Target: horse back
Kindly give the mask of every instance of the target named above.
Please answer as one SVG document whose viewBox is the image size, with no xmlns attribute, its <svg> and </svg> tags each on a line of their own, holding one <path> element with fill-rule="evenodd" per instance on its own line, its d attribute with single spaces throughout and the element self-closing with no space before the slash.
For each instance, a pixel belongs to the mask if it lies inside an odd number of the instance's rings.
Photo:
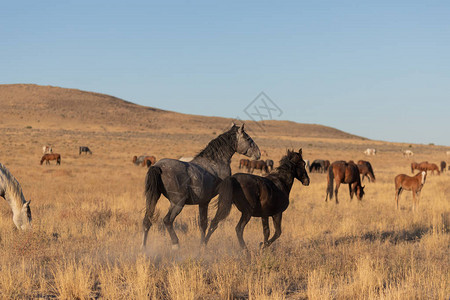
<svg viewBox="0 0 450 300">
<path fill-rule="evenodd" d="M 239 184 L 239 188 L 233 195 L 234 202 L 237 208 L 242 212 L 242 208 L 251 207 L 252 211 L 251 213 L 253 217 L 259 217 L 272 216 L 285 210 L 289 204 L 289 197 L 281 189 L 276 186 L 274 182 L 267 178 L 250 174 L 238 173 L 231 176 L 236 179 Z"/>
</svg>

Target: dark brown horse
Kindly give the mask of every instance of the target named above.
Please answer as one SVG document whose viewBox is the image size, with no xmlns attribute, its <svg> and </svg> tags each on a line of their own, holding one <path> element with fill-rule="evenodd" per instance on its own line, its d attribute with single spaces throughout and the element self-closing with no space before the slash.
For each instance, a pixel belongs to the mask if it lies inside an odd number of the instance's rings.
<svg viewBox="0 0 450 300">
<path fill-rule="evenodd" d="M 366 176 L 367 177 L 370 183 L 371 181 L 375 182 L 375 177 L 372 166 L 371 166 L 370 162 L 362 160 L 359 160 L 357 165 L 361 176 L 362 182 Z"/>
<path fill-rule="evenodd" d="M 413 197 L 413 211 L 417 209 L 416 205 L 418 206 L 418 199 L 416 204 L 416 196 L 419 197 L 421 190 L 422 189 L 426 179 L 427 172 L 425 170 L 420 172 L 413 177 L 404 174 L 400 174 L 395 177 L 395 189 L 396 191 L 395 198 L 398 210 L 398 205 L 400 196 L 403 190 L 412 191 Z"/>
<path fill-rule="evenodd" d="M 316 172 L 319 173 L 325 173 L 328 169 L 330 166 L 330 162 L 329 160 L 315 159 L 310 166 L 310 170 L 309 168 L 310 173 Z"/>
<path fill-rule="evenodd" d="M 247 169 L 249 173 L 254 173 L 252 172 L 256 169 L 261 170 L 261 173 L 265 172 L 266 174 L 269 173 L 269 170 L 267 165 L 265 161 L 261 160 L 251 160 L 248 165 L 248 169 Z"/>
<path fill-rule="evenodd" d="M 334 191 L 336 199 L 336 203 L 339 203 L 338 198 L 338 191 L 341 183 L 345 183 L 349 185 L 350 198 L 352 199 L 354 194 L 356 194 L 358 200 L 362 200 L 364 193 L 364 186 L 361 185 L 359 170 L 356 164 L 352 162 L 338 161 L 334 161 L 330 166 L 328 170 L 328 183 L 326 193 L 326 197 L 325 201 L 328 201 L 328 195 L 330 195 L 330 201 L 333 196 L 333 180 L 337 183 Z"/>
<path fill-rule="evenodd" d="M 447 165 L 445 161 L 441 161 L 440 165 L 441 167 L 441 172 L 443 172 L 447 169 L 446 168 Z"/>
<path fill-rule="evenodd" d="M 239 169 L 246 167 L 247 169 L 250 162 L 250 160 L 248 159 L 241 159 L 239 165 Z"/>
<path fill-rule="evenodd" d="M 41 159 L 40 164 L 42 165 L 45 160 L 46 162 L 46 164 L 50 164 L 49 160 L 56 160 L 56 164 L 59 165 L 60 165 L 61 162 L 61 158 L 60 154 L 54 153 L 50 153 L 52 154 L 44 154 Z"/>
<path fill-rule="evenodd" d="M 303 185 L 308 186 L 310 181 L 305 168 L 305 163 L 302 157 L 302 148 L 298 152 L 292 151 L 288 151 L 286 156 L 281 159 L 280 166 L 265 177 L 248 174 L 238 173 L 226 178 L 219 186 L 219 195 L 216 215 L 212 221 L 205 240 L 205 244 L 217 228 L 220 221 L 226 218 L 229 214 L 233 203 L 238 208 L 242 215 L 236 227 L 236 232 L 241 248 L 247 249 L 243 237 L 244 228 L 252 217 L 261 217 L 262 221 L 264 238 L 263 247 L 267 247 L 273 243 L 281 234 L 281 226 L 282 214 L 289 205 L 289 194 L 295 178 L 302 182 Z M 273 237 L 269 240 L 270 231 L 268 217 L 272 217 L 275 229 Z"/>
</svg>

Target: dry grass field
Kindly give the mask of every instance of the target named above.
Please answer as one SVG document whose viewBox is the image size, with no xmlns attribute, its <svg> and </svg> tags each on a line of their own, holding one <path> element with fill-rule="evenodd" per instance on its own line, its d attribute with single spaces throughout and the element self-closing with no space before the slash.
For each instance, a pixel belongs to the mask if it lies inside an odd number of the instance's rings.
<svg viewBox="0 0 450 300">
<path fill-rule="evenodd" d="M 144 253 L 140 251 L 141 226 L 145 204 L 143 193 L 146 168 L 134 166 L 131 161 L 133 155 L 150 154 L 160 159 L 194 155 L 227 127 L 231 120 L 185 115 L 137 106 L 112 97 L 56 88 L 20 85 L 16 86 L 0 86 L 0 102 L 5 118 L 0 120 L 0 160 L 21 183 L 25 197 L 32 200 L 33 230 L 20 233 L 13 224 L 11 211 L 5 200 L 0 200 L 0 297 L 5 299 L 28 298 L 89 299 L 338 299 L 448 299 L 450 295 L 450 172 L 428 177 L 422 192 L 418 212 L 412 212 L 412 194 L 406 191 L 402 194 L 399 211 L 395 208 L 393 179 L 399 172 L 411 175 L 410 162 L 427 160 L 436 163 L 448 159 L 444 152 L 450 148 L 428 145 L 409 145 L 362 139 L 325 126 L 296 124 L 289 122 L 268 122 L 262 128 L 248 124 L 255 141 L 277 163 L 288 148 L 302 148 L 306 159 L 352 160 L 367 159 L 372 163 L 377 181 L 366 185 L 364 199 L 350 201 L 347 185 L 340 188 L 340 204 L 325 202 L 326 174 L 310 174 L 311 184 L 307 187 L 295 182 L 291 194 L 291 204 L 283 215 L 282 236 L 268 249 L 261 251 L 259 245 L 263 238 L 261 220 L 252 218 L 243 234 L 251 253 L 247 255 L 240 250 L 234 228 L 240 218 L 236 210 L 219 226 L 206 249 L 199 248 L 198 208 L 186 206 L 174 223 L 180 239 L 180 250 L 172 250 L 162 222 L 169 203 L 162 197 L 157 206 L 158 219 L 150 230 L 147 248 Z M 61 166 L 39 164 L 44 144 L 52 144 L 54 152 L 62 155 Z M 90 146 L 93 155 L 78 155 L 78 146 Z M 368 147 L 377 148 L 378 156 L 368 157 L 361 152 Z M 416 153 L 412 159 L 402 157 L 401 149 L 411 149 Z M 239 154 L 232 159 L 233 172 L 238 172 Z M 72 109 L 65 100 L 76 103 L 83 98 L 85 102 Z M 212 204 L 209 213 L 210 219 L 216 212 Z"/>
</svg>

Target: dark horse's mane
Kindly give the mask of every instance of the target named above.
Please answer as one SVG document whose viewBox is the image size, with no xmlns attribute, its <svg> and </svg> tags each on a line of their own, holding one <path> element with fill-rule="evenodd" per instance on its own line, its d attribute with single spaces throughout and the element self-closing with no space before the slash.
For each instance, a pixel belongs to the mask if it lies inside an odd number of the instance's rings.
<svg viewBox="0 0 450 300">
<path fill-rule="evenodd" d="M 194 159 L 201 157 L 207 158 L 211 160 L 219 160 L 224 157 L 228 156 L 230 153 L 235 151 L 234 146 L 236 143 L 236 133 L 239 127 L 234 126 L 226 132 L 223 133 L 216 138 L 210 141 L 207 146 L 194 157 Z"/>
<path fill-rule="evenodd" d="M 290 160 L 293 152 L 292 152 L 288 150 L 287 154 L 281 158 L 280 162 L 279 160 L 279 166 L 274 170 L 280 173 L 281 172 L 285 173 L 287 172 L 291 172 L 292 169 L 295 168 L 295 164 Z"/>
</svg>

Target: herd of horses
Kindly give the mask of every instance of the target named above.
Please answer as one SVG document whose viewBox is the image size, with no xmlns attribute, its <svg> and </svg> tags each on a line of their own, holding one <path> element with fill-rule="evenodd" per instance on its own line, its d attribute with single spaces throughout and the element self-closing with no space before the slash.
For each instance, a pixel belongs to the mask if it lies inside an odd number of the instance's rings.
<svg viewBox="0 0 450 300">
<path fill-rule="evenodd" d="M 282 215 L 289 205 L 289 195 L 294 181 L 298 180 L 306 187 L 311 182 L 307 171 L 327 173 L 327 181 L 325 201 L 334 197 L 338 204 L 338 191 L 341 184 L 349 184 L 350 200 L 355 196 L 361 201 L 365 193 L 362 183 L 367 176 L 368 182 L 375 182 L 375 175 L 370 162 L 361 159 L 357 162 L 340 160 L 332 163 L 327 160 L 314 160 L 310 166 L 308 161 L 303 159 L 302 150 L 290 150 L 281 158 L 279 166 L 275 168 L 272 160 L 260 160 L 261 152 L 258 146 L 246 132 L 243 124 L 240 128 L 233 123 L 228 130 L 209 142 L 207 146 L 194 157 L 185 160 L 164 158 L 156 162 L 155 156 L 133 156 L 133 164 L 149 167 L 145 179 L 145 198 L 146 203 L 141 247 L 145 248 L 159 198 L 162 194 L 169 200 L 170 206 L 163 222 L 169 234 L 173 248 L 178 249 L 179 241 L 173 225 L 174 221 L 185 205 L 197 205 L 199 209 L 199 222 L 202 244 L 206 245 L 219 225 L 229 214 L 233 205 L 240 211 L 241 216 L 235 228 L 240 247 L 247 250 L 243 236 L 244 228 L 252 217 L 259 217 L 262 221 L 264 239 L 260 247 L 269 247 L 281 234 Z M 30 201 L 25 200 L 19 183 L 4 166 L 0 163 L 0 196 L 7 200 L 13 212 L 13 221 L 17 228 L 26 229 L 31 227 L 31 219 Z M 395 199 L 398 207 L 399 197 L 403 190 L 413 191 L 413 210 L 417 209 L 416 199 L 419 195 L 425 182 L 428 171 L 440 173 L 437 165 L 424 162 L 419 164 L 411 163 L 411 171 L 420 170 L 418 174 L 412 177 L 401 173 L 395 177 Z M 236 152 L 251 158 L 240 160 L 239 169 L 245 168 L 248 173 L 231 174 L 231 158 Z M 211 201 L 218 194 L 217 209 L 208 229 L 208 207 Z M 51 156 L 60 164 L 61 157 L 49 148 L 44 147 L 44 156 L 41 163 Z M 269 217 L 273 221 L 275 232 L 270 239 Z M 85 146 L 79 148 L 79 153 L 93 153 Z M 265 176 L 252 175 L 254 169 L 259 169 Z"/>
<path fill-rule="evenodd" d="M 61 163 L 61 155 L 57 153 L 53 153 L 53 151 L 52 147 L 47 145 L 48 146 L 43 146 L 43 155 L 40 162 L 41 166 L 45 161 L 46 164 L 50 164 L 50 161 L 54 160 L 56 161 L 56 165 L 60 165 Z M 80 146 L 79 149 L 79 156 L 83 153 L 92 155 L 92 151 L 86 146 Z"/>
</svg>

